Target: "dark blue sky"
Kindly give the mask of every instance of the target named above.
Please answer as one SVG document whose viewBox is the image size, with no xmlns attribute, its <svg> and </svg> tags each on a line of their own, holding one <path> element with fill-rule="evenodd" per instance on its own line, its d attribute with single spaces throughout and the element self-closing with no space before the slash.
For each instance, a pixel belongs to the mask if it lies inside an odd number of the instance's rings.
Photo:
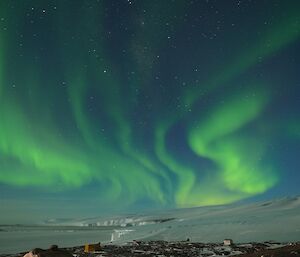
<svg viewBox="0 0 300 257">
<path fill-rule="evenodd" d="M 81 217 L 142 210 L 225 204 L 241 201 L 250 201 L 299 194 L 300 110 L 299 67 L 300 1 L 183 1 L 177 0 L 169 1 L 0 1 L 0 200 L 1 206 L 0 223 L 31 222 L 56 217 Z"/>
</svg>

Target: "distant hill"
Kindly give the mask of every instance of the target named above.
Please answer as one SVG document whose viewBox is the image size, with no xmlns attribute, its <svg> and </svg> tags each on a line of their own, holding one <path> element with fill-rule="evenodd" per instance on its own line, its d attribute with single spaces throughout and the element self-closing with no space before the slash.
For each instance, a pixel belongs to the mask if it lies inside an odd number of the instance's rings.
<svg viewBox="0 0 300 257">
<path fill-rule="evenodd" d="M 231 205 L 202 207 L 164 211 L 156 213 L 123 215 L 106 218 L 97 217 L 89 219 L 61 221 L 58 225 L 97 226 L 115 226 L 119 227 L 117 231 L 120 236 L 114 236 L 114 240 L 117 242 L 129 241 L 134 239 L 163 240 L 173 241 L 190 239 L 191 241 L 206 242 L 219 242 L 226 238 L 231 238 L 236 242 L 243 242 L 275 240 L 280 241 L 298 241 L 300 237 L 300 196 L 255 203 L 240 205 L 235 204 Z M 125 229 L 128 232 L 124 233 Z"/>
</svg>

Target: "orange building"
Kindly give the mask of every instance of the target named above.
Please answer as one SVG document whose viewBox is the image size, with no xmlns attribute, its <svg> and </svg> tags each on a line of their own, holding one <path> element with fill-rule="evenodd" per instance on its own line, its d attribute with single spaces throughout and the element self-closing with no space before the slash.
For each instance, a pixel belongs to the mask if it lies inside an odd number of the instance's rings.
<svg viewBox="0 0 300 257">
<path fill-rule="evenodd" d="M 101 250 L 101 246 L 100 243 L 96 243 L 98 244 L 85 244 L 84 251 L 84 252 L 89 253 L 97 251 L 100 251 Z"/>
</svg>

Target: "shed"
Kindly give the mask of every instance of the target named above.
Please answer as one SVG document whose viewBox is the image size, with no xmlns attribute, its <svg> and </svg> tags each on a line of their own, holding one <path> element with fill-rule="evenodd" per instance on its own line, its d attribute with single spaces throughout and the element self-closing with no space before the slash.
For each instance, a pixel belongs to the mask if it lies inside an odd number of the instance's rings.
<svg viewBox="0 0 300 257">
<path fill-rule="evenodd" d="M 233 245 L 233 240 L 231 239 L 224 239 L 223 244 L 224 242 L 224 246 L 228 246 Z"/>
<path fill-rule="evenodd" d="M 96 243 L 98 244 L 85 244 L 84 251 L 85 253 L 89 253 L 97 251 L 100 251 L 101 250 L 101 246 L 100 243 Z"/>
</svg>

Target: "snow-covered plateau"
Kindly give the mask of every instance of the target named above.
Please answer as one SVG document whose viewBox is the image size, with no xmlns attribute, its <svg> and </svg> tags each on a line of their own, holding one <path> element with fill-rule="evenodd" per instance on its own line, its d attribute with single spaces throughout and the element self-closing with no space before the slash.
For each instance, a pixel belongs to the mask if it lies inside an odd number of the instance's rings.
<svg viewBox="0 0 300 257">
<path fill-rule="evenodd" d="M 38 226 L 0 226 L 0 253 L 4 253 L 25 251 L 35 247 L 47 247 L 52 244 L 58 244 L 62 247 L 81 245 L 95 242 L 121 244 L 135 240 L 147 240 L 184 241 L 210 243 L 222 242 L 227 237 L 237 243 L 273 241 L 286 242 L 295 242 L 300 240 L 300 196 L 297 197 L 288 197 L 271 201 L 247 204 L 238 204 L 180 209 L 171 210 L 145 214 L 136 214 L 75 220 L 53 220 Z"/>
<path fill-rule="evenodd" d="M 179 209 L 157 212 L 159 213 L 127 215 L 107 218 L 98 218 L 70 221 L 68 225 L 92 226 L 120 226 L 114 232 L 112 236 L 113 241 L 118 242 L 130 241 L 134 239 L 175 241 L 188 239 L 196 242 L 219 242 L 226 238 L 230 238 L 237 242 L 249 242 L 254 241 L 258 242 L 270 240 L 281 241 L 298 241 L 300 238 L 300 196 L 295 197 L 289 197 L 263 202 L 247 204 L 238 204 Z"/>
</svg>

